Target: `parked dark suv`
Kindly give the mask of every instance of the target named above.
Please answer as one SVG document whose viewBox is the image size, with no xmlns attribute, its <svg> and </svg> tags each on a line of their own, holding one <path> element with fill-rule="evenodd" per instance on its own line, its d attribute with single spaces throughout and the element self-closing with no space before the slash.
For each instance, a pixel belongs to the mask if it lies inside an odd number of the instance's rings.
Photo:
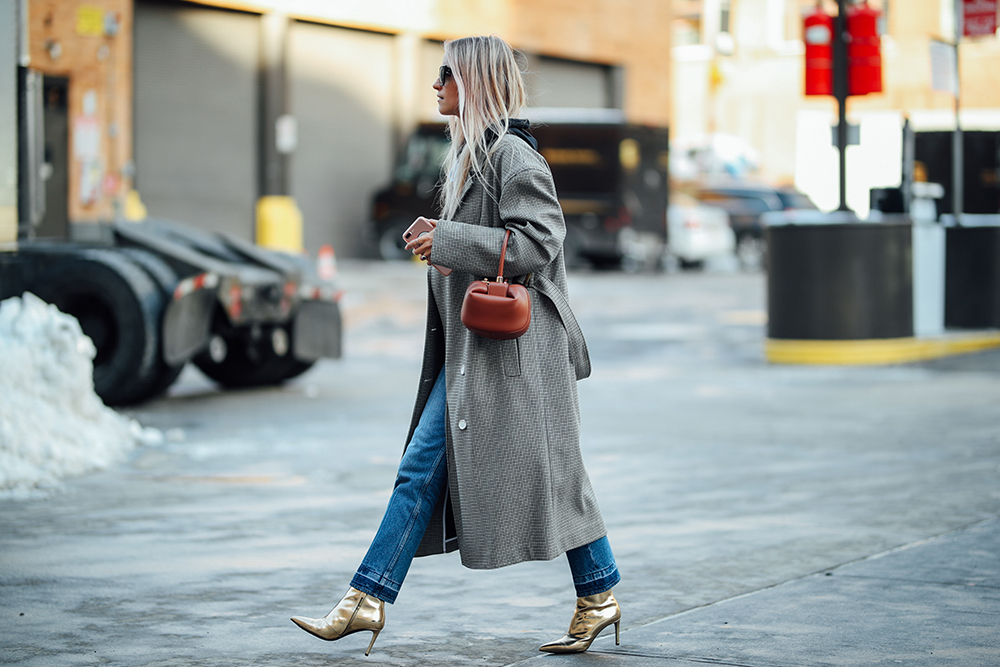
<svg viewBox="0 0 1000 667">
<path fill-rule="evenodd" d="M 816 209 L 815 204 L 805 195 L 791 187 L 773 187 L 765 184 L 743 181 L 721 181 L 717 182 L 701 182 L 684 189 L 702 202 L 722 208 L 729 213 L 731 225 L 736 236 L 736 253 L 742 267 L 746 269 L 757 269 L 764 266 L 766 258 L 766 244 L 761 216 L 766 212 L 796 209 Z"/>
<path fill-rule="evenodd" d="M 618 266 L 648 268 L 658 265 L 666 239 L 668 137 L 666 129 L 615 122 L 557 122 L 551 121 L 531 127 L 540 151 L 550 166 L 567 225 L 567 236 L 564 245 L 568 267 L 586 262 L 599 266 Z M 372 223 L 381 256 L 386 259 L 408 258 L 400 235 L 417 215 L 438 218 L 435 198 L 441 160 L 448 147 L 443 124 L 427 123 L 418 127 L 405 146 L 390 185 L 376 193 L 373 204 Z"/>
</svg>

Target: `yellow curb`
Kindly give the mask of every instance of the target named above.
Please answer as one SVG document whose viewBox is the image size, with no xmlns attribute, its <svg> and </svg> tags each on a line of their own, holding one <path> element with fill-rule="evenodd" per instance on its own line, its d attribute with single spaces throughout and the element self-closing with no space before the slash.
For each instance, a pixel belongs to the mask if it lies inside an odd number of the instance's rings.
<svg viewBox="0 0 1000 667">
<path fill-rule="evenodd" d="M 939 338 L 912 338 L 845 340 L 798 340 L 766 339 L 765 354 L 768 362 L 784 364 L 841 365 L 872 365 L 905 363 L 979 351 L 1000 346 L 1000 332 L 989 331 L 972 334 L 957 334 Z"/>
</svg>

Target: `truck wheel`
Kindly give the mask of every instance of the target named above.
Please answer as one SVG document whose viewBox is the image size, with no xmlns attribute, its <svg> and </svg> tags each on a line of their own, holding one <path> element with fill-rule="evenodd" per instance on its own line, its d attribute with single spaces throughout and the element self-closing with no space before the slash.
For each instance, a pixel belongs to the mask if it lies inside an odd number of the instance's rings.
<svg viewBox="0 0 1000 667">
<path fill-rule="evenodd" d="M 301 375 L 310 369 L 314 365 L 314 361 L 307 362 L 298 360 L 288 356 L 287 363 L 282 365 L 281 373 L 282 373 L 281 381 L 286 381 L 292 379 Z"/>
<path fill-rule="evenodd" d="M 120 251 L 141 268 L 150 276 L 167 298 L 171 297 L 180 279 L 175 270 L 167 263 L 151 252 L 140 248 L 121 248 Z"/>
<path fill-rule="evenodd" d="M 679 266 L 681 270 L 691 271 L 698 270 L 702 270 L 705 264 L 704 260 L 688 260 L 681 258 L 679 261 Z"/>
<path fill-rule="evenodd" d="M 143 393 L 143 397 L 139 400 L 147 400 L 155 398 L 162 394 L 177 380 L 184 368 L 184 364 L 173 367 L 164 365 L 155 376 L 155 382 L 149 385 Z"/>
<path fill-rule="evenodd" d="M 94 389 L 107 405 L 125 405 L 143 400 L 143 390 L 153 383 L 159 354 L 160 322 L 165 302 L 161 291 L 146 273 L 122 254 L 108 250 L 87 250 L 57 263 L 36 282 L 35 289 L 37 296 L 78 319 L 83 331 L 93 342 L 97 351 L 94 361 Z"/>
<path fill-rule="evenodd" d="M 233 337 L 222 340 L 223 345 L 210 345 L 209 349 L 193 358 L 196 366 L 211 379 L 226 387 L 241 388 L 274 385 L 302 374 L 312 366 L 312 362 L 303 362 L 294 358 L 290 351 L 282 357 L 276 354 L 271 344 L 269 336 L 263 336 L 256 340 L 248 340 L 243 337 Z M 216 355 L 220 353 L 224 356 L 220 360 Z"/>
<path fill-rule="evenodd" d="M 412 258 L 412 253 L 405 248 L 405 244 L 402 238 L 402 235 L 412 222 L 401 218 L 395 218 L 389 222 L 380 235 L 379 240 L 379 251 L 382 258 L 387 261 L 392 261 L 403 260 Z"/>
<path fill-rule="evenodd" d="M 738 260 L 741 268 L 746 271 L 758 271 L 764 268 L 767 260 L 766 256 L 767 252 L 766 243 L 763 237 L 749 232 L 738 235 L 737 239 L 736 254 Z"/>
<path fill-rule="evenodd" d="M 267 364 L 267 374 L 273 379 L 266 384 L 278 384 L 294 378 L 304 373 L 312 367 L 315 362 L 306 362 L 295 359 L 291 353 L 284 357 L 276 358 Z"/>
<path fill-rule="evenodd" d="M 151 252 L 138 248 L 122 248 L 123 252 L 152 278 L 162 292 L 165 307 L 172 297 L 173 292 L 179 281 L 179 277 L 171 266 Z M 167 390 L 179 376 L 183 369 L 184 364 L 173 366 L 167 364 L 163 357 L 162 344 L 157 347 L 156 366 L 144 386 L 136 387 L 136 401 L 147 400 L 158 396 Z M 162 311 L 158 327 L 158 331 L 162 331 Z"/>
</svg>

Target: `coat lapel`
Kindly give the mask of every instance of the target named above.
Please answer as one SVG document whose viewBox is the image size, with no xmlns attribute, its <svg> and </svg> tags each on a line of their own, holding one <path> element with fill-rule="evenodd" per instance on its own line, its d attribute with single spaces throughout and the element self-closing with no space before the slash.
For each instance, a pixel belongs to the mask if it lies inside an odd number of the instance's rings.
<svg viewBox="0 0 1000 667">
<path fill-rule="evenodd" d="M 473 184 L 474 180 L 473 176 L 470 174 L 467 178 L 460 193 L 459 198 L 459 205 L 461 204 L 469 190 L 470 190 Z"/>
</svg>

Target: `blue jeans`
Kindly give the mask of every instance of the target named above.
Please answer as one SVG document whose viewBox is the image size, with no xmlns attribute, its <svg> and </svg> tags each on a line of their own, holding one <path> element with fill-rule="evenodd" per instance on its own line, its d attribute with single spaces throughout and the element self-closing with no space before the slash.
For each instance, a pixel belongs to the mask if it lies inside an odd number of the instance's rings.
<svg viewBox="0 0 1000 667">
<path fill-rule="evenodd" d="M 410 442 L 402 458 L 392 494 L 382 522 L 368 551 L 351 582 L 352 587 L 391 604 L 395 600 L 426 529 L 437 501 L 447 482 L 446 433 L 446 383 L 443 368 L 431 392 Z M 606 536 L 591 543 L 566 552 L 578 597 L 584 597 L 609 590 L 621 580 Z"/>
</svg>

